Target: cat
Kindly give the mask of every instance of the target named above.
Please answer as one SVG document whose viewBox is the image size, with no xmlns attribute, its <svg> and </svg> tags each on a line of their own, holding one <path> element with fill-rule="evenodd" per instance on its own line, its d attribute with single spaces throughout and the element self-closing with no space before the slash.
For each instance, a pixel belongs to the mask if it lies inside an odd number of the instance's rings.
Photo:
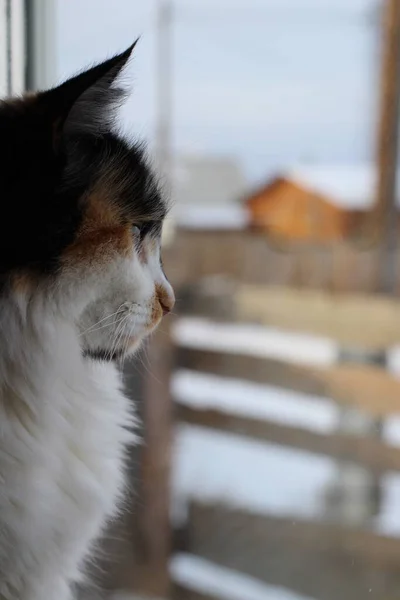
<svg viewBox="0 0 400 600">
<path fill-rule="evenodd" d="M 168 206 L 140 145 L 127 142 L 114 125 L 124 93 L 118 82 L 136 44 L 124 52 L 81 73 L 50 90 L 1 101 L 0 108 L 0 183 L 2 210 L 0 229 L 0 600 L 71 600 L 75 584 L 84 577 L 84 560 L 107 520 L 117 514 L 124 487 L 124 457 L 127 446 L 135 441 L 135 418 L 122 389 L 119 362 L 132 353 L 174 306 L 174 294 L 163 270 L 160 254 L 161 230 Z"/>
</svg>

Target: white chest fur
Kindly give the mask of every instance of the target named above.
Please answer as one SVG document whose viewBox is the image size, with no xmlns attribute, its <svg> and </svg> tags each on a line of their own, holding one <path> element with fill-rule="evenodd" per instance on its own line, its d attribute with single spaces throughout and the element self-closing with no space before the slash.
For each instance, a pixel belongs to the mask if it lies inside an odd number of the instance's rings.
<svg viewBox="0 0 400 600">
<path fill-rule="evenodd" d="M 78 342 L 73 331 L 65 328 L 54 335 L 54 329 L 47 338 L 47 345 L 33 343 L 29 353 L 21 349 L 21 360 L 17 366 L 8 356 L 0 362 L 0 598 L 10 600 L 69 599 L 69 583 L 79 578 L 83 559 L 91 542 L 99 533 L 106 518 L 114 514 L 123 485 L 123 461 L 126 445 L 132 441 L 130 407 L 120 388 L 120 377 L 114 365 L 88 362 L 82 359 Z"/>
</svg>

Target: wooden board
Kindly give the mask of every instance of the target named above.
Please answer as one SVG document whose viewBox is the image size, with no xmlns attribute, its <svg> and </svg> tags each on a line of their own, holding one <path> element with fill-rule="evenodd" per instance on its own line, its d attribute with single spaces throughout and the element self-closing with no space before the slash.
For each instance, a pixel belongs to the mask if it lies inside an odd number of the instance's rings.
<svg viewBox="0 0 400 600">
<path fill-rule="evenodd" d="M 337 525 L 307 521 L 298 521 L 288 518 L 252 515 L 243 511 L 216 506 L 193 504 L 190 510 L 188 526 L 191 552 L 218 564 L 243 573 L 272 585 L 280 586 L 319 600 L 386 600 L 399 598 L 400 582 L 400 540 L 377 535 L 370 532 L 341 527 Z"/>
<path fill-rule="evenodd" d="M 164 262 L 166 270 L 174 285 L 196 281 L 201 277 L 213 275 L 225 275 L 239 282 L 260 285 L 292 286 L 294 288 L 328 290 L 336 292 L 353 292 L 376 293 L 379 267 L 376 248 L 339 243 L 331 245 L 325 244 L 318 246 L 307 244 L 277 244 L 268 237 L 251 231 L 216 231 L 204 230 L 178 231 L 172 245 L 164 255 Z"/>
<path fill-rule="evenodd" d="M 171 596 L 173 600 L 221 600 L 216 596 L 210 595 L 194 591 L 186 587 L 176 584 L 173 587 L 172 594 Z"/>
<path fill-rule="evenodd" d="M 317 370 L 289 364 L 280 360 L 260 358 L 244 354 L 235 354 L 227 352 L 180 347 L 177 351 L 177 367 L 204 372 L 215 375 L 248 380 L 256 383 L 272 385 L 296 390 L 314 395 L 323 395 L 326 391 L 326 383 L 321 373 Z"/>
<path fill-rule="evenodd" d="M 143 399 L 141 415 L 143 420 L 144 442 L 141 447 L 138 483 L 135 489 L 138 495 L 135 508 L 133 541 L 135 550 L 135 563 L 132 567 L 135 591 L 150 596 L 168 597 L 170 589 L 169 561 L 172 542 L 172 534 L 170 522 L 169 505 L 172 429 L 172 412 L 173 406 L 170 390 L 170 378 L 172 370 L 173 350 L 167 322 L 163 328 L 158 330 L 148 343 L 146 357 L 150 366 L 144 369 L 141 383 Z"/>
<path fill-rule="evenodd" d="M 400 449 L 390 447 L 375 439 L 336 433 L 326 435 L 297 427 L 292 427 L 265 420 L 253 419 L 212 410 L 195 409 L 181 404 L 176 404 L 175 413 L 176 419 L 191 425 L 201 426 L 247 437 L 252 439 L 298 449 L 307 452 L 326 455 L 339 460 L 354 462 L 367 468 L 377 475 L 387 470 L 400 471 Z"/>
<path fill-rule="evenodd" d="M 258 322 L 263 325 L 319 335 L 337 340 L 342 345 L 366 348 L 382 349 L 400 343 L 400 301 L 386 297 L 358 294 L 334 294 L 324 291 L 309 290 L 275 286 L 262 286 L 238 285 L 236 295 L 236 311 L 238 320 Z"/>
<path fill-rule="evenodd" d="M 177 366 L 183 368 L 207 373 L 223 377 L 230 377 L 293 390 L 314 396 L 325 396 L 345 405 L 355 407 L 364 410 L 377 417 L 384 417 L 394 413 L 400 413 L 400 381 L 380 368 L 371 366 L 342 365 L 330 368 L 322 368 L 293 365 L 279 360 L 259 358 L 248 355 L 180 347 L 177 352 Z"/>
</svg>

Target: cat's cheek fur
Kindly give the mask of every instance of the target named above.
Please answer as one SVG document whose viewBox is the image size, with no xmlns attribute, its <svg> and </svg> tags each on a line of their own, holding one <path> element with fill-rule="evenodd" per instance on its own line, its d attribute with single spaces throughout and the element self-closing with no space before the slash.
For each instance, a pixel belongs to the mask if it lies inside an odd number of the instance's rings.
<svg viewBox="0 0 400 600">
<path fill-rule="evenodd" d="M 103 280 L 103 293 L 96 295 L 96 299 L 88 304 L 79 321 L 83 349 L 94 350 L 122 350 L 127 354 L 131 353 L 148 333 L 153 322 L 156 310 L 159 317 L 157 324 L 162 316 L 162 310 L 160 306 L 158 287 L 155 281 L 156 277 L 162 278 L 162 272 L 158 266 L 158 272 L 148 263 L 141 263 L 137 252 L 133 251 L 126 256 L 120 256 L 111 263 L 104 272 L 100 270 L 96 279 L 96 285 Z M 165 279 L 165 287 L 169 285 Z"/>
</svg>

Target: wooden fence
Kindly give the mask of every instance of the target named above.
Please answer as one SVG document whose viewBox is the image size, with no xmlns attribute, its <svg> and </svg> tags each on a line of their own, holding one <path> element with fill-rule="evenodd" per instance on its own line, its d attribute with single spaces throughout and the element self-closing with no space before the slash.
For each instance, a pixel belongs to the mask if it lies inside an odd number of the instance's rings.
<svg viewBox="0 0 400 600">
<path fill-rule="evenodd" d="M 212 563 L 313 600 L 393 600 L 400 596 L 400 539 L 374 531 L 374 520 L 382 509 L 382 481 L 400 471 L 400 446 L 391 445 L 383 434 L 386 421 L 400 413 L 400 381 L 387 369 L 387 349 L 400 341 L 400 310 L 398 302 L 379 297 L 337 295 L 271 286 L 226 285 L 210 294 L 209 283 L 180 292 L 179 314 L 168 326 L 162 326 L 143 357 L 128 369 L 127 377 L 135 384 L 134 397 L 142 396 L 141 410 L 144 421 L 144 444 L 134 458 L 133 476 L 136 492 L 132 497 L 133 513 L 126 516 L 124 529 L 129 541 L 119 556 L 118 574 L 112 585 L 139 592 L 147 597 L 182 600 L 219 600 L 216 596 L 170 578 L 170 560 L 177 553 L 203 558 Z M 259 514 L 230 505 L 207 503 L 193 498 L 188 500 L 188 520 L 174 532 L 170 522 L 171 449 L 175 430 L 181 424 L 198 427 L 296 451 L 304 456 L 324 456 L 336 463 L 338 477 L 332 482 L 324 516 L 298 518 L 294 515 Z M 329 398 L 338 411 L 337 427 L 327 433 L 310 427 L 241 415 L 217 408 L 196 406 L 172 396 L 170 380 L 181 369 L 192 372 L 242 380 L 301 393 L 318 406 L 322 398 Z M 309 333 L 331 339 L 337 346 L 336 359 L 329 364 L 307 364 L 272 355 L 261 356 L 243 349 L 219 348 L 183 341 L 177 333 L 181 324 L 199 317 L 214 320 L 216 329 L 250 323 L 297 334 Z M 357 498 L 350 490 L 353 477 L 363 484 Z"/>
<path fill-rule="evenodd" d="M 351 335 L 337 337 L 337 364 L 312 366 L 270 357 L 255 356 L 248 352 L 223 350 L 181 344 L 177 335 L 169 337 L 161 331 L 157 336 L 158 352 L 149 381 L 146 432 L 148 443 L 143 450 L 142 498 L 138 515 L 142 563 L 139 567 L 141 591 L 184 600 L 210 599 L 216 597 L 172 581 L 169 577 L 169 560 L 174 553 L 183 552 L 250 576 L 266 584 L 278 586 L 315 600 L 359 600 L 367 598 L 383 600 L 398 598 L 400 593 L 400 539 L 377 533 L 373 529 L 374 517 L 380 509 L 382 477 L 400 471 L 400 448 L 389 444 L 382 436 L 384 420 L 400 412 L 400 381 L 386 369 L 386 349 L 400 338 L 397 302 L 363 297 L 361 316 L 368 324 L 369 336 L 356 336 L 357 323 L 352 323 L 355 345 L 350 344 Z M 170 445 L 173 435 L 172 423 L 191 425 L 293 449 L 305 455 L 328 456 L 337 463 L 340 476 L 335 484 L 337 512 L 327 509 L 326 520 L 255 514 L 232 506 L 207 504 L 194 500 L 190 502 L 188 520 L 180 531 L 171 532 L 168 514 L 169 488 L 168 484 Z M 255 382 L 303 393 L 318 403 L 321 396 L 331 398 L 343 416 L 334 432 L 324 433 L 310 428 L 234 414 L 224 410 L 197 407 L 170 397 L 168 383 L 174 372 L 180 369 Z M 225 297 L 231 311 L 223 320 L 243 323 L 245 319 L 282 328 L 285 310 L 275 314 L 267 300 L 260 302 L 260 294 L 267 299 L 271 290 L 241 286 L 235 290 L 235 302 Z M 348 517 L 347 505 L 355 502 L 348 490 L 347 468 L 351 478 L 356 472 L 365 479 L 361 500 L 365 505 L 358 521 Z M 332 335 L 332 324 L 327 321 L 325 333 L 321 319 L 302 313 L 291 330 Z M 220 298 L 214 311 L 209 297 L 197 291 L 195 301 L 181 307 L 181 314 L 188 309 L 196 316 L 196 307 L 207 306 L 209 318 L 221 317 Z M 347 411 L 362 423 L 353 430 L 346 425 Z M 347 302 L 354 303 L 354 297 L 340 299 L 339 312 Z M 301 292 L 287 290 L 288 295 L 301 294 L 297 301 L 302 302 Z M 387 326 L 388 310 L 392 318 L 392 327 Z M 173 332 L 182 318 L 189 318 L 187 313 L 172 326 Z M 167 355 L 169 368 L 163 360 Z"/>
<path fill-rule="evenodd" d="M 203 277 L 222 273 L 242 283 L 311 288 L 334 292 L 352 292 L 375 293 L 379 288 L 380 253 L 377 247 L 363 243 L 344 243 L 312 245 L 303 243 L 275 243 L 265 235 L 247 230 L 222 230 L 198 229 L 188 230 L 182 229 L 178 234 L 174 242 L 165 252 L 165 261 L 167 272 L 174 282 L 180 283 L 193 282 Z M 400 269 L 397 265 L 397 291 L 400 287 Z"/>
</svg>

